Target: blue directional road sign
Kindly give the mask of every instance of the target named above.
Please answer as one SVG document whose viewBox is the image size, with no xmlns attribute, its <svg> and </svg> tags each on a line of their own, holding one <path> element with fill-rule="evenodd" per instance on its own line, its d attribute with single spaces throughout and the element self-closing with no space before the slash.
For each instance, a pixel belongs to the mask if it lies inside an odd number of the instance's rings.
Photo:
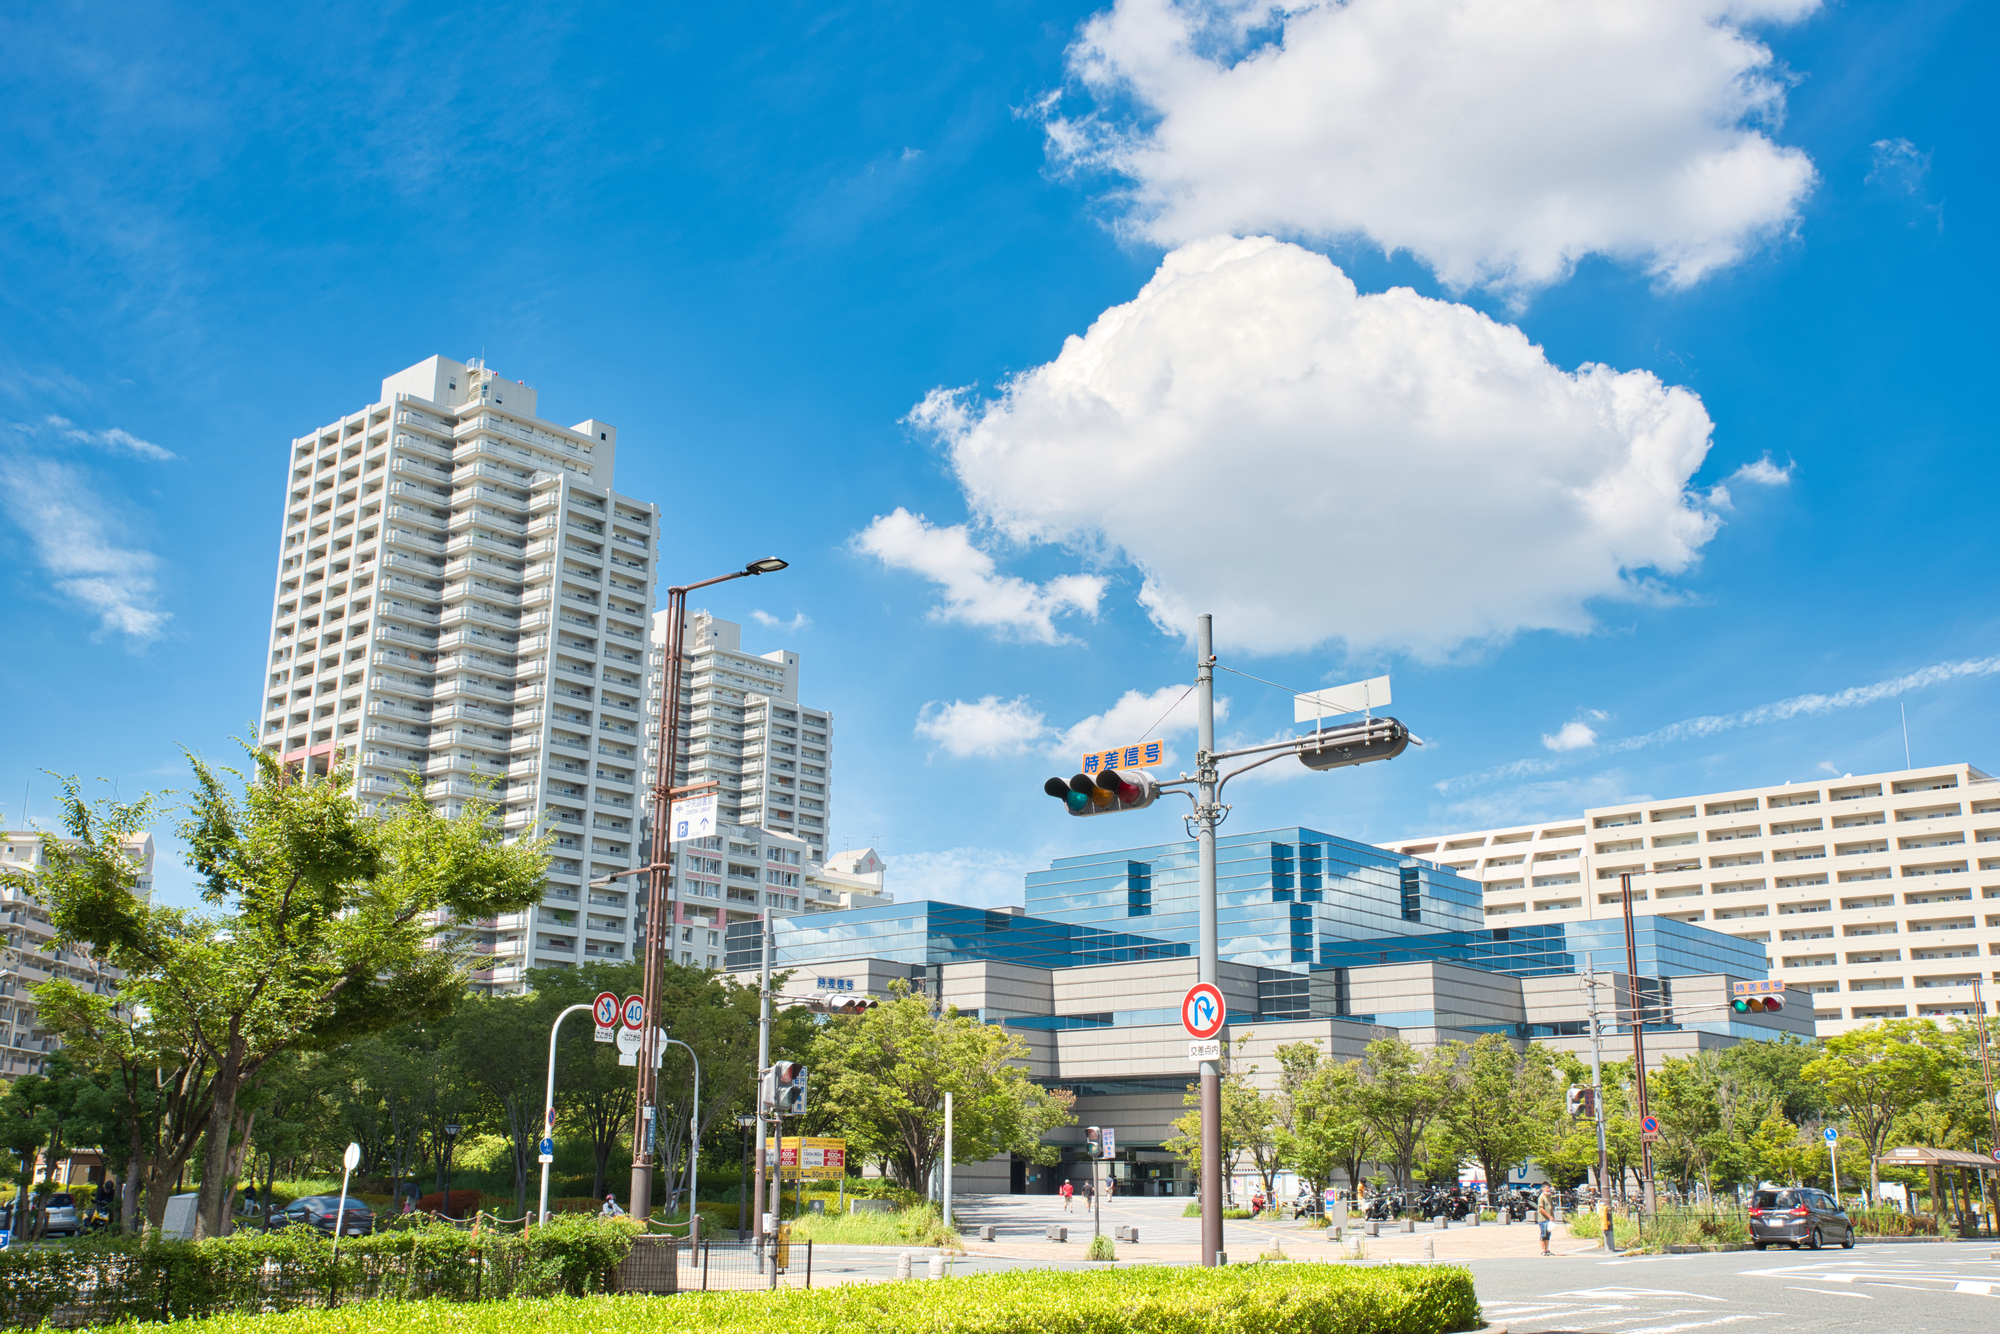
<svg viewBox="0 0 2000 1334">
<path fill-rule="evenodd" d="M 1828 1126 L 1823 1129 L 1822 1133 L 1824 1138 L 1827 1143 L 1831 1144 L 1836 1142 L 1838 1138 L 1838 1133 L 1836 1127 Z"/>
<path fill-rule="evenodd" d="M 552 1138 L 545 1138 L 540 1141 L 538 1153 L 541 1155 L 552 1156 L 554 1152 L 554 1143 Z"/>
</svg>

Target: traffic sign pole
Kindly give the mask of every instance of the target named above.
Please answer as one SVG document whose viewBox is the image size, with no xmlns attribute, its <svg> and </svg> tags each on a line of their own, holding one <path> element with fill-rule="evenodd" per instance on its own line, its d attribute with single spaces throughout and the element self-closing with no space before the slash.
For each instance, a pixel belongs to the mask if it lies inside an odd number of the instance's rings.
<svg viewBox="0 0 2000 1334">
<path fill-rule="evenodd" d="M 1213 672 L 1215 661 L 1211 615 L 1204 613 L 1198 618 L 1196 694 L 1198 728 L 1194 822 L 1198 846 L 1199 928 L 1198 982 L 1214 988 L 1219 983 L 1216 830 L 1221 813 L 1219 799 L 1219 771 L 1215 755 Z M 1221 1167 L 1221 1060 L 1205 1058 L 1200 1065 L 1201 1148 L 1199 1189 L 1201 1193 L 1201 1265 L 1213 1266 L 1221 1262 L 1223 1249 L 1223 1181 Z"/>
<path fill-rule="evenodd" d="M 539 1155 L 541 1163 L 540 1198 L 538 1222 L 546 1223 L 548 1216 L 548 1206 L 550 1173 L 553 1156 L 553 1130 L 555 1115 L 553 1099 L 555 1082 L 557 1040 L 563 1020 L 572 1014 L 592 1011 L 595 1007 L 590 1004 L 575 1004 L 561 1011 L 551 1025 L 549 1044 L 543 1135 L 548 1149 Z"/>
<path fill-rule="evenodd" d="M 1828 1126 L 1823 1129 L 1823 1137 L 1828 1148 L 1834 1198 L 1837 1205 L 1840 1199 L 1837 1156 L 1838 1134 L 1836 1127 Z"/>
</svg>

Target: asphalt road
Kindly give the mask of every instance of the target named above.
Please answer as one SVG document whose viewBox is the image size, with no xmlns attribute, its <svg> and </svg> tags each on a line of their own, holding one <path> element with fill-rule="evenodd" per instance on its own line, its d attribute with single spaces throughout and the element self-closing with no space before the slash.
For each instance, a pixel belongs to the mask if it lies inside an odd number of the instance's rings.
<svg viewBox="0 0 2000 1334">
<path fill-rule="evenodd" d="M 1470 1264 L 1487 1321 L 1517 1334 L 1676 1334 L 1739 1328 L 1745 1334 L 1833 1334 L 1892 1331 L 1896 1334 L 1991 1334 L 2000 1328 L 2000 1265 L 1993 1242 L 1952 1244 L 1864 1245 L 1849 1252 L 1771 1251 L 1616 1259 L 1576 1257 L 1474 1260 Z"/>
</svg>

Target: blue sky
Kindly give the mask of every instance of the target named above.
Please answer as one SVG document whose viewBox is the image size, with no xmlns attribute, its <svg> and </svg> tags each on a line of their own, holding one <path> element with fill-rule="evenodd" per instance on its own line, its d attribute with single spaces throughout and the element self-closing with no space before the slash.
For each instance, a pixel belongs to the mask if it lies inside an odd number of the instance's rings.
<svg viewBox="0 0 2000 1334">
<path fill-rule="evenodd" d="M 478 356 L 539 388 L 544 415 L 620 426 L 619 487 L 668 508 L 667 573 L 692 580 L 774 551 L 794 568 L 708 599 L 756 648 L 801 651 L 809 701 L 836 711 L 834 842 L 881 846 L 899 890 L 980 901 L 1018 895 L 1020 870 L 1071 850 L 1176 836 L 1170 815 L 1069 822 L 1038 789 L 1081 742 L 1132 742 L 1191 679 L 1186 616 L 1214 611 L 1225 664 L 1294 689 L 1393 671 L 1399 713 L 1430 745 L 1386 766 L 1249 783 L 1232 792 L 1237 829 L 1305 824 L 1367 840 L 1571 812 L 1586 804 L 1901 766 L 1904 707 L 1915 761 L 1999 765 L 2000 645 L 1985 536 L 1994 485 L 1990 105 L 1978 94 L 1993 18 L 1961 4 L 1560 0 L 1496 11 L 1472 0 L 1352 0 L 1344 7 L 1021 3 L 761 7 L 754 17 L 623 5 L 431 7 L 14 4 L 0 20 L 0 591 L 7 630 L 0 814 L 49 819 L 53 769 L 139 791 L 181 781 L 181 745 L 219 755 L 257 709 L 287 441 L 374 398 L 382 376 L 431 354 Z M 1257 741 L 1290 725 L 1284 691 L 1225 673 L 1226 736 Z"/>
</svg>

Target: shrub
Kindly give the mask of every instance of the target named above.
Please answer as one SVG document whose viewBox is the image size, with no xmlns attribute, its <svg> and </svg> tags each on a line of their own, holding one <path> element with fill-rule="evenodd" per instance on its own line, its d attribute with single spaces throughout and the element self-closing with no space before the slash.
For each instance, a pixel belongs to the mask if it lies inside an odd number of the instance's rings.
<svg viewBox="0 0 2000 1334">
<path fill-rule="evenodd" d="M 1098 1233 L 1092 1240 L 1087 1258 L 1094 1261 L 1111 1261 L 1116 1259 L 1114 1244 L 1110 1237 Z"/>
<path fill-rule="evenodd" d="M 757 1334 L 772 1329 L 874 1334 L 1212 1334 L 1219 1329 L 1254 1334 L 1442 1334 L 1478 1329 L 1482 1321 L 1469 1270 L 1449 1267 L 1357 1268 L 1333 1264 L 1297 1263 L 1285 1266 L 1243 1266 L 1221 1269 L 1147 1267 L 1082 1273 L 1026 1270 L 929 1282 L 756 1292 L 494 1303 L 453 1313 L 448 1320 L 453 1334 L 542 1334 L 549 1329 L 587 1329 L 596 1334 Z M 185 1334 L 420 1334 L 440 1328 L 442 1312 L 421 1305 L 384 1303 L 332 1312 L 302 1311 L 274 1317 L 232 1316 L 205 1321 Z"/>
<path fill-rule="evenodd" d="M 44 1322 L 110 1324 L 123 1320 L 189 1319 L 242 1309 L 277 1311 L 349 1301 L 441 1298 L 458 1301 L 515 1296 L 579 1295 L 606 1290 L 610 1273 L 629 1250 L 637 1225 L 570 1216 L 523 1235 L 473 1235 L 452 1226 L 413 1227 L 389 1234 L 343 1239 L 336 1257 L 330 1239 L 302 1227 L 268 1235 L 252 1232 L 201 1242 L 87 1238 L 70 1247 L 10 1249 L 0 1253 L 0 1327 L 33 1326 Z"/>
</svg>

